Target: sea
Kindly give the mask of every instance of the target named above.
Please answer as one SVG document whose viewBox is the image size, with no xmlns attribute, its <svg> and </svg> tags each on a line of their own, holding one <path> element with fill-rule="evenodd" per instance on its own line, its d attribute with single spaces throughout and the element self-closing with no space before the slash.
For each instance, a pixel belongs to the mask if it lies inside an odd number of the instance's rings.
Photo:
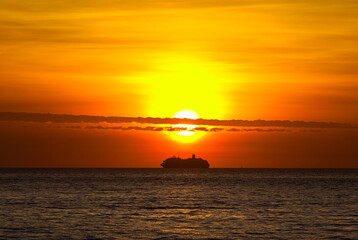
<svg viewBox="0 0 358 240">
<path fill-rule="evenodd" d="M 358 169 L 244 169 L 0 169 L 0 239 L 313 239 L 358 239 Z"/>
</svg>

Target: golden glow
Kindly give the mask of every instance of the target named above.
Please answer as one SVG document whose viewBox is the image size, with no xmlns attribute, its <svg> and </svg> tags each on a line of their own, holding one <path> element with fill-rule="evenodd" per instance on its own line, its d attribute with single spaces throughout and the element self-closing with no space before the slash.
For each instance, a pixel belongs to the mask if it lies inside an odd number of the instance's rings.
<svg viewBox="0 0 358 240">
<path fill-rule="evenodd" d="M 171 127 L 179 128 L 183 128 L 186 130 L 182 130 L 174 132 L 169 132 L 169 136 L 173 139 L 179 142 L 186 143 L 190 143 L 195 141 L 202 137 L 205 133 L 203 132 L 195 132 L 195 128 L 199 126 L 195 125 L 185 124 L 176 124 Z M 178 112 L 172 117 L 176 118 L 197 119 L 199 118 L 196 112 L 195 112 L 191 110 L 183 110 Z"/>
<path fill-rule="evenodd" d="M 191 110 L 183 110 L 179 112 L 177 112 L 174 116 L 174 118 L 182 118 L 193 119 L 197 119 L 199 118 L 196 112 L 195 112 Z"/>
<path fill-rule="evenodd" d="M 177 132 L 178 135 L 185 136 L 191 136 L 195 134 L 195 128 L 198 126 L 196 125 L 180 124 L 178 125 L 173 125 L 173 127 L 187 128 L 185 129 L 187 130 L 182 130 Z"/>
<path fill-rule="evenodd" d="M 197 119 L 199 114 L 201 118 L 218 119 L 224 118 L 227 113 L 227 93 L 226 95 L 227 87 L 226 83 L 229 82 L 232 76 L 229 70 L 222 63 L 211 60 L 209 56 L 201 55 L 194 55 L 189 53 L 167 52 L 162 52 L 150 57 L 152 61 L 147 71 L 139 75 L 135 75 L 127 78 L 128 82 L 139 82 L 143 85 L 147 86 L 146 101 L 147 116 L 158 117 L 167 117 L 186 118 Z M 177 125 L 176 127 L 185 127 L 186 130 L 168 133 L 171 138 L 182 143 L 191 143 L 196 141 L 207 133 L 201 131 L 195 132 L 194 128 L 198 126 L 186 125 Z M 176 112 L 181 109 L 182 111 Z"/>
<path fill-rule="evenodd" d="M 139 82 L 146 86 L 147 110 L 146 115 L 156 117 L 171 117 L 180 109 L 194 109 L 203 118 L 224 118 L 227 111 L 225 107 L 226 99 L 225 90 L 227 89 L 225 84 L 229 77 L 229 73 L 222 64 L 211 60 L 207 57 L 201 56 L 193 56 L 190 54 L 168 52 L 151 56 L 152 60 L 148 70 L 138 75 L 134 75 L 127 78 L 128 82 Z"/>
<path fill-rule="evenodd" d="M 328 5 L 321 1 L 303 1 L 299 4 L 288 4 L 284 1 L 253 1 L 249 4 L 244 1 L 143 1 L 149 4 L 139 4 L 135 1 L 119 1 L 109 0 L 111 7 L 98 0 L 92 0 L 90 5 L 82 6 L 69 0 L 55 1 L 13 1 L 0 1 L 0 27 L 7 37 L 0 37 L 0 95 L 1 111 L 38 112 L 151 117 L 170 117 L 181 109 L 195 109 L 201 118 L 216 119 L 278 119 L 330 121 L 358 121 L 356 112 L 357 100 L 356 34 L 358 30 L 358 24 L 346 24 L 356 22 L 356 8 L 352 7 L 353 1 L 331 1 Z M 30 88 L 35 91 L 25 91 Z"/>
<path fill-rule="evenodd" d="M 182 124 L 173 125 L 173 127 L 187 128 L 185 129 L 187 130 L 178 131 L 177 134 L 183 136 L 193 136 L 195 133 L 194 129 L 199 126 L 196 125 Z M 174 118 L 182 118 L 193 119 L 197 119 L 199 118 L 197 114 L 193 111 L 189 110 L 182 110 L 184 111 L 177 112 L 174 116 Z"/>
</svg>

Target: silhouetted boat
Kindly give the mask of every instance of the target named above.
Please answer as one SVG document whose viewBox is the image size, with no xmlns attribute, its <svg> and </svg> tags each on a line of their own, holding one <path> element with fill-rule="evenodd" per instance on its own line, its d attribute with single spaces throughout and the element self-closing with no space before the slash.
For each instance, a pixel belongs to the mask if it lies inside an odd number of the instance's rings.
<svg viewBox="0 0 358 240">
<path fill-rule="evenodd" d="M 179 158 L 181 157 L 174 157 L 166 159 L 161 165 L 164 168 L 209 168 L 209 163 L 205 160 L 201 158 L 197 158 L 196 159 L 195 154 L 193 154 L 192 158 L 184 159 Z"/>
</svg>

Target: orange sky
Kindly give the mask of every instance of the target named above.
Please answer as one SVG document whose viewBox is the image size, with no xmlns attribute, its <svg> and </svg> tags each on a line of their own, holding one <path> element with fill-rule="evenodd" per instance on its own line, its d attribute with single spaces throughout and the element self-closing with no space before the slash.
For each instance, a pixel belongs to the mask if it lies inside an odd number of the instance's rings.
<svg viewBox="0 0 358 240">
<path fill-rule="evenodd" d="M 358 27 L 357 2 L 348 0 L 335 1 L 281 0 L 267 1 L 229 0 L 131 1 L 127 0 L 59 1 L 25 1 L 1 0 L 0 8 L 0 112 L 18 112 L 131 117 L 172 117 L 181 110 L 192 110 L 203 119 L 286 120 L 358 123 Z M 281 132 L 238 131 L 198 132 L 182 141 L 167 131 L 122 131 L 98 129 L 88 129 L 80 124 L 80 129 L 72 129 L 62 125 L 0 121 L 0 144 L 0 166 L 75 166 L 158 167 L 162 159 L 178 153 L 186 157 L 195 151 L 217 167 L 341 167 L 357 167 L 358 154 L 351 142 L 358 143 L 357 129 L 334 129 L 307 132 L 293 130 Z"/>
</svg>

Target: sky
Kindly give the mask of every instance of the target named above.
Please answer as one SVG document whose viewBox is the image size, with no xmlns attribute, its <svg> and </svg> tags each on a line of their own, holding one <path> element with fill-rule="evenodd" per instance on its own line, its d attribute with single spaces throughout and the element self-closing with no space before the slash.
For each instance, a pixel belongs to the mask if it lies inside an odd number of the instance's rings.
<svg viewBox="0 0 358 240">
<path fill-rule="evenodd" d="M 180 0 L 166 1 L 162 0 L 122 1 L 107 0 L 77 1 L 49 1 L 45 0 L 27 1 L 0 0 L 0 167 L 158 167 L 164 159 L 173 155 L 187 157 L 194 153 L 208 160 L 213 167 L 357 167 L 358 119 L 358 2 L 351 0 L 289 0 L 220 0 Z M 109 116 L 120 117 L 122 121 L 110 121 Z M 63 114 L 71 116 L 72 120 L 63 120 Z M 177 120 L 178 116 L 198 120 Z M 94 121 L 80 115 L 91 116 L 98 119 Z M 217 119 L 213 123 L 204 120 Z M 43 113 L 53 114 L 44 117 Z M 29 113 L 18 115 L 11 113 Z"/>
</svg>

